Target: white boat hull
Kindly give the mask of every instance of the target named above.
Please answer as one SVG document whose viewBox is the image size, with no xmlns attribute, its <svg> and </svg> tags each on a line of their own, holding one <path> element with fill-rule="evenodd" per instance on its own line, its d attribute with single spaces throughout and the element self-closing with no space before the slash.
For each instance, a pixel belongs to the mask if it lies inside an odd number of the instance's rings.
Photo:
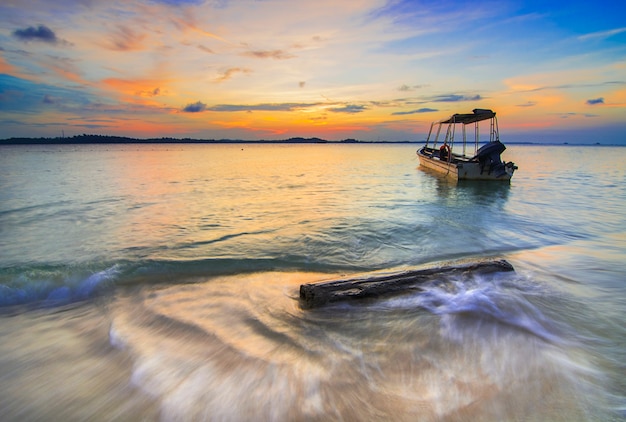
<svg viewBox="0 0 626 422">
<path fill-rule="evenodd" d="M 516 167 L 511 163 L 504 164 L 505 174 L 497 174 L 487 168 L 481 168 L 479 161 L 471 161 L 468 158 L 453 154 L 450 160 L 442 160 L 437 156 L 430 156 L 424 147 L 417 152 L 420 163 L 420 165 L 444 176 L 456 180 L 485 180 L 510 181 Z"/>
</svg>

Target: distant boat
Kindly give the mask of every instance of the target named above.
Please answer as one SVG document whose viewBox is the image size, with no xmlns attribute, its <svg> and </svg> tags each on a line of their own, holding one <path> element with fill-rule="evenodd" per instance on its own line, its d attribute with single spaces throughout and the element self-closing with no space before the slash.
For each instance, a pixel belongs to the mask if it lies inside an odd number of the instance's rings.
<svg viewBox="0 0 626 422">
<path fill-rule="evenodd" d="M 517 167 L 513 162 L 503 163 L 500 156 L 506 148 L 504 144 L 500 142 L 499 137 L 496 113 L 487 109 L 475 109 L 469 114 L 455 114 L 448 118 L 432 123 L 425 146 L 417 151 L 421 166 L 457 180 L 486 180 L 509 181 Z M 479 148 L 479 124 L 483 121 L 490 121 L 489 142 Z M 466 155 L 467 143 L 466 126 L 474 123 L 474 141 L 473 156 Z M 462 154 L 452 150 L 455 144 L 455 135 L 462 138 Z M 445 134 L 440 147 L 437 146 L 443 128 L 445 128 Z M 455 132 L 458 125 L 462 130 L 462 135 Z M 437 125 L 436 133 L 432 141 L 433 129 Z"/>
</svg>

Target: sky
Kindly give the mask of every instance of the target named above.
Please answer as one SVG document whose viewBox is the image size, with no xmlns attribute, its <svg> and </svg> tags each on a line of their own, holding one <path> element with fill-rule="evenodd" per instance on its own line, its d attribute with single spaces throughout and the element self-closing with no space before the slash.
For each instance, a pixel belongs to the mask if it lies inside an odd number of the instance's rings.
<svg viewBox="0 0 626 422">
<path fill-rule="evenodd" d="M 480 108 L 496 110 L 502 141 L 626 144 L 626 3 L 621 0 L 596 1 L 562 0 L 555 1 L 343 0 L 0 0 L 0 138 L 73 136 L 86 133 L 144 138 L 164 137 L 209 139 L 278 140 L 294 137 L 317 137 L 329 140 L 358 139 L 364 141 L 423 141 L 432 121 Z"/>
</svg>

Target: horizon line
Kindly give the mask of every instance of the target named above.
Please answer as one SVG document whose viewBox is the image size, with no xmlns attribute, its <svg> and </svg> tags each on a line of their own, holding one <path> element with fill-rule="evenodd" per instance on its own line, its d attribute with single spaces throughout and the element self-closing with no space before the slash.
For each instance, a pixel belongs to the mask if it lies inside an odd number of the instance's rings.
<svg viewBox="0 0 626 422">
<path fill-rule="evenodd" d="M 68 145 L 91 144 L 424 144 L 427 140 L 415 141 L 384 141 L 380 140 L 372 141 L 366 141 L 350 138 L 339 140 L 330 140 L 314 137 L 309 138 L 299 137 L 293 137 L 281 140 L 268 140 L 262 139 L 254 140 L 232 139 L 177 138 L 173 137 L 149 138 L 137 138 L 125 136 L 109 135 L 83 134 L 69 137 L 13 137 L 0 140 L 0 145 Z M 591 143 L 551 142 L 516 141 L 506 141 L 510 145 L 551 145 L 594 146 L 626 146 L 622 144 L 604 144 L 599 142 Z M 488 142 L 479 142 L 483 144 Z"/>
</svg>

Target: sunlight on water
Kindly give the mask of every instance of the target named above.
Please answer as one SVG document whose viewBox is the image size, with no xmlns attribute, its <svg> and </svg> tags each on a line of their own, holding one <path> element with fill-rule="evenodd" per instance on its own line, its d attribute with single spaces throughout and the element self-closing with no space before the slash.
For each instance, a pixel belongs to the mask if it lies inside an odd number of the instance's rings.
<svg viewBox="0 0 626 422">
<path fill-rule="evenodd" d="M 624 420 L 626 416 L 626 309 L 624 277 L 626 273 L 626 177 L 625 148 L 510 146 L 504 154 L 520 167 L 510 184 L 454 183 L 420 170 L 413 145 L 97 145 L 12 147 L 2 149 L 0 188 L 0 408 L 6 420 L 238 420 L 551 421 Z M 516 273 L 487 277 L 459 278 L 424 286 L 424 291 L 375 301 L 348 302 L 306 311 L 298 306 L 299 283 L 454 261 L 501 257 L 513 263 Z"/>
</svg>

